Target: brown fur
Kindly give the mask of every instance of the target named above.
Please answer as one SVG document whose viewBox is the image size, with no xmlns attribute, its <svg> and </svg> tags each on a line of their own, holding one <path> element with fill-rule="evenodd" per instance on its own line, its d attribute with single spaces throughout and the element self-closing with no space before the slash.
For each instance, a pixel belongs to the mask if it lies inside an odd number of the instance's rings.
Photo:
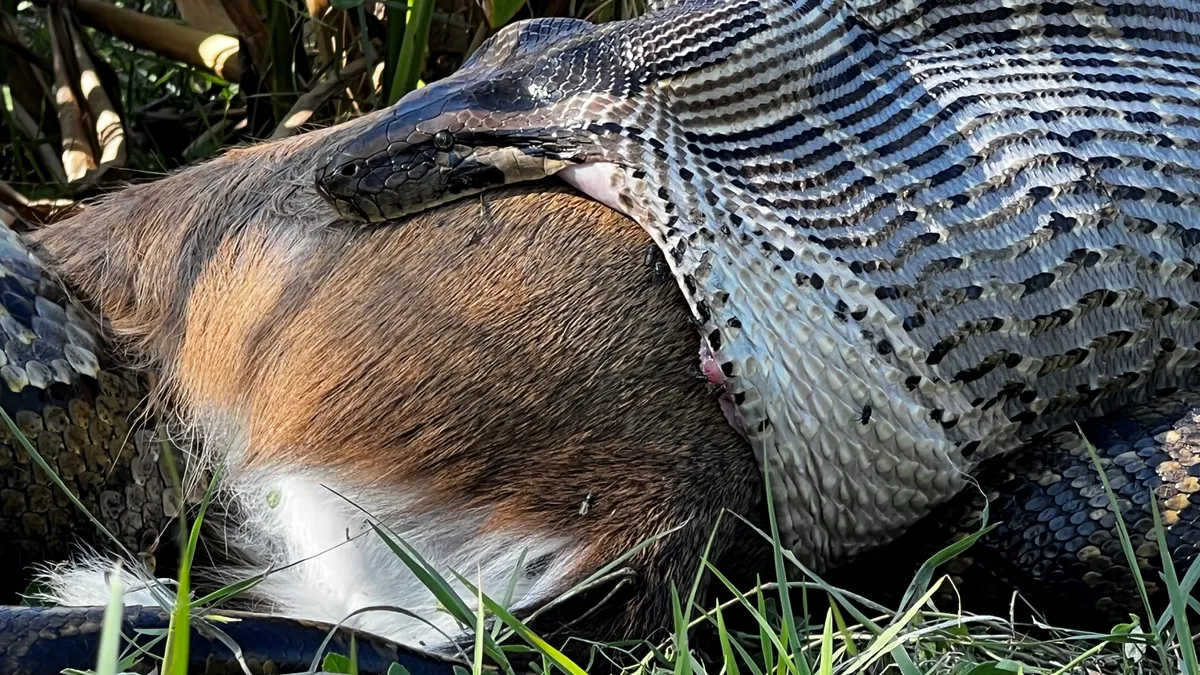
<svg viewBox="0 0 1200 675">
<path fill-rule="evenodd" d="M 159 181 L 126 189 L 73 218 L 31 235 L 41 255 L 107 322 L 113 339 L 162 372 L 169 398 L 194 418 L 215 410 L 243 410 L 252 435 L 246 464 L 303 466 L 337 474 L 367 488 L 416 482 L 431 487 L 430 507 L 490 505 L 493 525 L 576 532 L 590 544 L 585 575 L 642 540 L 688 521 L 688 527 L 636 557 L 639 591 L 620 613 L 580 629 L 593 638 L 644 632 L 668 623 L 670 582 L 685 593 L 714 520 L 724 508 L 756 519 L 762 506 L 760 473 L 747 445 L 735 434 L 697 373 L 697 339 L 673 279 L 656 279 L 645 257 L 651 240 L 640 228 L 607 208 L 563 190 L 510 190 L 464 200 L 398 223 L 369 228 L 338 222 L 310 188 L 310 168 L 332 137 L 354 132 L 352 124 L 239 151 Z M 730 537 L 718 537 L 715 554 L 731 552 Z M 594 499 L 586 516 L 579 509 L 588 494 Z"/>
</svg>

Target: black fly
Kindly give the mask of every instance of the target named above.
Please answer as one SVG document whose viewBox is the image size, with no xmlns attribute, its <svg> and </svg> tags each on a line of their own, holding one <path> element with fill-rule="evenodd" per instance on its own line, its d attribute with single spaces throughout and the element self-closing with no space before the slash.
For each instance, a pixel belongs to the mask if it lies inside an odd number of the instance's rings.
<svg viewBox="0 0 1200 675">
<path fill-rule="evenodd" d="M 871 418 L 872 412 L 873 412 L 871 404 L 864 404 L 859 419 L 862 425 L 867 425 Z"/>
</svg>

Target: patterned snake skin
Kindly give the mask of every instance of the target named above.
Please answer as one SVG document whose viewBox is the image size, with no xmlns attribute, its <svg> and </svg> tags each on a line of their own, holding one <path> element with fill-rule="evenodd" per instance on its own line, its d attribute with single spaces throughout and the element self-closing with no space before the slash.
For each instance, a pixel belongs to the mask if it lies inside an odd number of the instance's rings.
<svg viewBox="0 0 1200 675">
<path fill-rule="evenodd" d="M 137 414 L 148 392 L 147 382 L 140 375 L 119 369 L 99 345 L 93 327 L 13 231 L 3 228 L 0 232 L 0 404 L 41 455 L 92 514 L 153 572 L 159 565 L 155 556 L 162 538 L 170 544 L 176 540 L 167 527 L 180 502 L 179 490 L 169 486 L 149 421 Z M 0 425 L 0 592 L 6 597 L 25 589 L 30 564 L 62 560 L 78 545 L 102 547 L 111 543 L 76 509 L 31 458 L 5 424 Z M 163 571 L 169 572 L 175 562 L 170 552 Z"/>
<path fill-rule="evenodd" d="M 58 675 L 66 668 L 93 668 L 104 612 L 103 608 L 52 608 L 0 607 L 0 675 Z M 332 626 L 315 622 L 290 620 L 253 613 L 224 611 L 215 613 L 229 621 L 211 622 L 242 648 L 241 657 L 252 674 L 308 672 L 313 658 Z M 340 628 L 333 636 L 325 653 L 349 654 L 352 635 L 355 641 L 359 674 L 384 675 L 392 664 L 398 663 L 412 675 L 452 675 L 461 663 L 423 653 L 356 631 Z M 245 672 L 232 652 L 219 638 L 192 625 L 188 672 L 194 675 L 240 675 Z M 150 635 L 133 631 L 162 631 L 168 627 L 169 617 L 162 608 L 126 607 L 123 633 L 161 660 L 164 641 L 153 642 Z M 156 672 L 162 661 L 145 657 L 130 672 Z"/>
<path fill-rule="evenodd" d="M 382 221 L 490 187 L 556 174 L 641 223 L 662 249 L 701 327 L 706 373 L 726 391 L 728 412 L 770 472 L 785 541 L 802 559 L 820 570 L 890 539 L 962 490 L 983 462 L 1025 446 L 1042 433 L 1191 385 L 1200 357 L 1200 272 L 1194 259 L 1200 231 L 1200 9 L 1192 0 L 688 0 L 634 20 L 597 26 L 561 19 L 533 20 L 502 31 L 455 75 L 401 99 L 317 170 L 316 186 L 345 219 Z"/>
</svg>

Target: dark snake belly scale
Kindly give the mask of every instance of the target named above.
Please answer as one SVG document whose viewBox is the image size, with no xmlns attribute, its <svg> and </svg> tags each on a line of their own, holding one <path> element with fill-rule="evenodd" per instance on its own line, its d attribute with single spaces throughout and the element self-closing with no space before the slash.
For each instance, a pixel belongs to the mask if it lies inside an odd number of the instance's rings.
<svg viewBox="0 0 1200 675">
<path fill-rule="evenodd" d="M 221 639 L 201 628 L 192 627 L 189 673 L 193 675 L 243 675 L 242 662 L 254 673 L 307 673 L 331 626 L 315 622 L 300 621 L 243 612 L 217 612 L 223 621 L 214 624 L 241 648 L 240 661 Z M 102 608 L 46 608 L 0 607 L 0 675 L 58 675 L 65 668 L 91 668 L 94 664 L 104 612 Z M 360 674 L 384 675 L 392 664 L 399 664 L 413 675 L 451 675 L 461 663 L 421 653 L 361 632 L 340 629 L 330 641 L 326 652 L 349 656 L 352 636 Z M 131 606 L 124 610 L 123 635 L 161 659 L 164 641 L 152 641 L 152 634 L 138 631 L 160 631 L 167 628 L 169 617 L 163 609 Z M 129 672 L 153 673 L 162 662 L 146 657 Z"/>
<path fill-rule="evenodd" d="M 167 556 L 162 571 L 169 573 L 173 565 L 169 524 L 181 501 L 178 489 L 170 486 L 150 419 L 141 414 L 150 389 L 144 375 L 119 367 L 96 337 L 95 329 L 12 231 L 0 231 L 0 320 L 3 364 L 0 368 L 0 403 L 32 445 L 92 514 L 152 571 L 161 566 L 155 556 L 165 536 Z M 0 423 L 0 551 L 0 589 L 7 598 L 26 588 L 28 564 L 65 559 L 73 546 L 109 547 L 110 543 L 35 463 L 7 426 Z"/>
</svg>

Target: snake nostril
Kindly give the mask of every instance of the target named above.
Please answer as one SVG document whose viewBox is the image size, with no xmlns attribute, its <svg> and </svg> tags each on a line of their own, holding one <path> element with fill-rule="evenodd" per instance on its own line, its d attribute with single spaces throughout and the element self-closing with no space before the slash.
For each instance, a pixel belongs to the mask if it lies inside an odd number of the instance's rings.
<svg viewBox="0 0 1200 675">
<path fill-rule="evenodd" d="M 358 167 L 357 163 L 352 163 L 342 167 L 339 171 L 340 175 L 347 177 L 354 177 L 358 172 Z"/>
</svg>

